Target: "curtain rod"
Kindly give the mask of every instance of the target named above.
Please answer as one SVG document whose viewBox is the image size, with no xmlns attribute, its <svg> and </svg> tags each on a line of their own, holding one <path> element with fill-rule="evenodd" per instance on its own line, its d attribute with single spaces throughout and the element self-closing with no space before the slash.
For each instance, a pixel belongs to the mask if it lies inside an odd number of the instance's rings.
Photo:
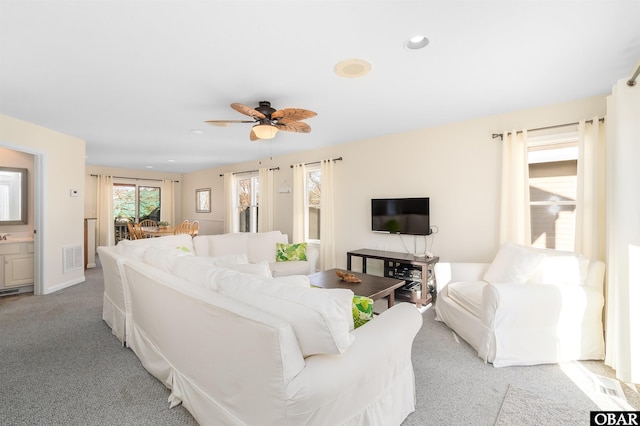
<svg viewBox="0 0 640 426">
<path fill-rule="evenodd" d="M 259 170 L 248 170 L 250 171 L 234 172 L 231 174 L 235 175 L 239 174 L 252 173 L 259 172 Z M 270 168 L 269 170 L 275 171 L 281 169 L 278 167 L 274 167 L 276 168 Z M 218 175 L 223 178 L 224 174 L 223 174 Z"/>
<path fill-rule="evenodd" d="M 305 166 L 308 165 L 318 164 L 322 162 L 320 161 L 316 161 L 314 162 L 304 163 Z M 341 157 L 339 157 L 337 158 L 331 160 L 335 162 L 337 161 L 341 161 L 344 159 Z M 290 168 L 293 168 L 294 166 L 295 165 L 290 165 Z"/>
<path fill-rule="evenodd" d="M 573 126 L 579 124 L 579 122 L 572 122 L 574 123 L 569 123 L 549 126 L 537 128 L 535 128 L 527 130 L 528 132 L 545 130 L 563 127 Z M 492 133 L 492 138 L 498 138 L 502 139 L 503 138 L 503 134 L 496 133 Z M 592 119 L 584 121 L 587 123 L 593 123 L 593 119 Z M 606 121 L 605 120 L 604 118 L 601 118 L 597 121 L 602 122 Z M 522 133 L 521 129 L 520 131 L 515 132 L 518 133 Z M 512 132 L 508 132 L 506 133 L 510 133 Z"/>
<path fill-rule="evenodd" d="M 113 178 L 125 179 L 136 180 L 158 181 L 164 181 L 164 179 L 144 178 L 127 177 L 119 176 L 110 176 Z M 93 174 L 89 175 L 93 177 L 97 177 L 100 175 Z M 175 182 L 178 183 L 181 181 L 177 180 L 171 180 L 171 182 Z"/>
<path fill-rule="evenodd" d="M 640 61 L 637 66 L 635 71 L 627 82 L 626 84 L 629 86 L 635 86 L 637 77 L 640 75 Z"/>
</svg>

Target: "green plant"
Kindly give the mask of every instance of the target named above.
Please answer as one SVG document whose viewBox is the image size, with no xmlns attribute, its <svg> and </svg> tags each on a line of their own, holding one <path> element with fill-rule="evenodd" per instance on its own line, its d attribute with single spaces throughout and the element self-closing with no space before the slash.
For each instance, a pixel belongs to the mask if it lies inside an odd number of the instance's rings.
<svg viewBox="0 0 640 426">
<path fill-rule="evenodd" d="M 399 229 L 400 229 L 400 225 L 399 221 L 395 219 L 388 220 L 385 224 L 386 229 L 391 233 L 398 233 Z"/>
<path fill-rule="evenodd" d="M 158 226 L 169 226 L 169 222 L 165 221 L 160 221 L 159 223 L 158 221 Z"/>
</svg>

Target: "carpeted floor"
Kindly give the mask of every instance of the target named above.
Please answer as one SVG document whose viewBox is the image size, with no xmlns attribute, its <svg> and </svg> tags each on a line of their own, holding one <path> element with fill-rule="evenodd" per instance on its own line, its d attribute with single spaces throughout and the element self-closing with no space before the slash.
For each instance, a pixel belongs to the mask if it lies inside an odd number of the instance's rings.
<svg viewBox="0 0 640 426">
<path fill-rule="evenodd" d="M 132 351 L 122 347 L 109 328 L 101 319 L 103 290 L 101 269 L 88 270 L 85 282 L 49 295 L 13 298 L 5 298 L 0 305 L 0 425 L 23 425 L 198 425 L 187 410 L 180 406 L 170 410 L 167 401 L 170 392 L 144 369 Z"/>
<path fill-rule="evenodd" d="M 560 403 L 543 398 L 536 394 L 513 386 L 509 386 L 507 393 L 503 402 L 495 426 L 502 426 L 548 425 L 561 426 L 577 426 L 584 425 L 589 423 L 589 413 L 575 408 L 568 404 L 564 403 Z"/>
<path fill-rule="evenodd" d="M 17 425 L 196 425 L 195 421 L 181 405 L 170 410 L 167 400 L 170 391 L 145 371 L 132 351 L 122 347 L 101 318 L 103 285 L 101 267 L 86 271 L 87 281 L 49 295 L 0 298 L 0 424 Z M 510 424 L 538 424 L 539 416 L 550 403 L 569 408 L 581 419 L 588 418 L 589 411 L 609 402 L 590 393 L 591 376 L 595 374 L 612 377 L 613 372 L 598 361 L 528 367 L 496 368 L 483 362 L 470 347 L 442 323 L 435 321 L 434 309 L 429 309 L 423 314 L 424 324 L 414 342 L 412 358 L 416 377 L 417 410 L 405 420 L 404 426 L 445 425 L 492 425 L 514 412 L 521 412 L 525 417 L 508 417 Z M 635 389 L 622 385 L 628 401 L 636 410 L 640 409 L 640 397 Z M 529 413 L 517 407 L 528 407 Z"/>
</svg>

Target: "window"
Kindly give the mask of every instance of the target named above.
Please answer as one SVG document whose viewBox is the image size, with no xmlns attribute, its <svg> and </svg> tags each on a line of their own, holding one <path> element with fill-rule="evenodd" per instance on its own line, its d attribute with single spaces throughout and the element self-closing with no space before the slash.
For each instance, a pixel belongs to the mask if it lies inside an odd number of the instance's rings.
<svg viewBox="0 0 640 426">
<path fill-rule="evenodd" d="M 532 245 L 538 247 L 572 251 L 574 247 L 575 235 L 578 154 L 578 140 L 577 133 L 570 133 L 529 139 L 529 146 L 528 151 Z"/>
<path fill-rule="evenodd" d="M 312 240 L 320 241 L 320 225 L 321 211 L 320 207 L 321 191 L 321 174 L 320 165 L 307 166 L 305 179 L 306 183 L 305 205 L 306 219 L 305 217 L 306 228 L 306 240 L 314 241 Z"/>
<path fill-rule="evenodd" d="M 134 223 L 145 219 L 160 220 L 160 187 L 139 186 L 130 184 L 114 184 L 113 188 L 114 216 L 116 222 L 129 222 Z"/>
<path fill-rule="evenodd" d="M 238 203 L 237 207 L 239 216 L 238 225 L 238 232 L 258 232 L 258 216 L 259 194 L 259 177 L 256 175 L 245 177 L 236 177 L 236 190 Z"/>
</svg>

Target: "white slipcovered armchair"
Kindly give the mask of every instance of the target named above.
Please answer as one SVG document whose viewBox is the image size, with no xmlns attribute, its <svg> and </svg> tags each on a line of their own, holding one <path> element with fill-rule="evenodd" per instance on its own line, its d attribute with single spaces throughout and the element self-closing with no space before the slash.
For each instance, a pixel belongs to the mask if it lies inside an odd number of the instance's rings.
<svg viewBox="0 0 640 426">
<path fill-rule="evenodd" d="M 437 319 L 446 324 L 477 351 L 479 356 L 496 367 L 553 363 L 566 361 L 604 358 L 604 340 L 602 323 L 604 263 L 587 259 L 577 253 L 547 249 L 539 249 L 508 243 L 502 246 L 492 263 L 438 263 L 435 268 L 436 283 L 438 291 L 435 306 Z"/>
</svg>

